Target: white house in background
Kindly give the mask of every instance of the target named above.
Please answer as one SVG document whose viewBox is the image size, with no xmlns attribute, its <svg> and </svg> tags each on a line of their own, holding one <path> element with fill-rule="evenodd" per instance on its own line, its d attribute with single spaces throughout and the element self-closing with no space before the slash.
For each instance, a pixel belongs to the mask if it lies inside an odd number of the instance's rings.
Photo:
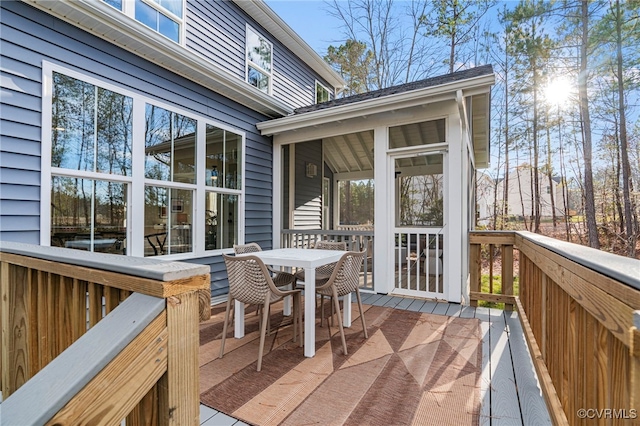
<svg viewBox="0 0 640 426">
<path fill-rule="evenodd" d="M 508 215 L 518 217 L 531 217 L 533 211 L 532 196 L 534 185 L 533 167 L 527 164 L 523 164 L 512 170 L 508 176 Z M 506 182 L 504 178 L 500 178 L 497 182 L 485 174 L 478 174 L 477 181 L 477 195 L 478 223 L 488 223 L 494 216 L 494 205 L 501 209 L 504 204 L 504 190 Z M 538 180 L 540 199 L 540 214 L 542 218 L 551 218 L 553 214 L 553 204 L 555 208 L 555 217 L 562 217 L 565 213 L 568 196 L 566 188 L 559 177 L 553 177 L 550 182 L 548 176 L 542 172 L 538 172 Z"/>
</svg>

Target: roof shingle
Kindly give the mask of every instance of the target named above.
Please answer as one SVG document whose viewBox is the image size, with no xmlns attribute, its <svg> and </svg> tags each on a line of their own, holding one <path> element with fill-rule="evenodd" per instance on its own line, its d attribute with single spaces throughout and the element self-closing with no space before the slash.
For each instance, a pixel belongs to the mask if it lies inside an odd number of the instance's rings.
<svg viewBox="0 0 640 426">
<path fill-rule="evenodd" d="M 298 108 L 294 110 L 293 114 L 295 115 L 339 106 L 382 97 L 424 88 L 450 83 L 480 76 L 492 74 L 493 70 L 492 65 L 489 64 L 444 75 L 429 78 L 386 88 L 355 95 L 330 101 Z"/>
</svg>

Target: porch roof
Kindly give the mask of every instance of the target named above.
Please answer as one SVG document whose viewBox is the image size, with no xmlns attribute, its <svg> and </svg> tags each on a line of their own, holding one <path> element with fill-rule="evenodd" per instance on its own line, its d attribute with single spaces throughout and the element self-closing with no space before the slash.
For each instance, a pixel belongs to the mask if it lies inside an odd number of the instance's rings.
<svg viewBox="0 0 640 426">
<path fill-rule="evenodd" d="M 343 147 L 339 156 L 345 159 L 353 157 L 347 135 L 336 135 L 335 124 L 370 119 L 369 129 L 375 127 L 381 114 L 393 113 L 443 101 L 462 101 L 459 97 L 471 99 L 471 104 L 462 106 L 468 109 L 469 125 L 477 168 L 488 166 L 489 150 L 490 91 L 495 81 L 492 65 L 485 65 L 479 67 L 356 95 L 296 109 L 293 113 L 288 116 L 258 123 L 257 127 L 263 135 L 274 136 L 287 143 L 330 138 L 333 147 Z M 362 171 L 355 158 L 350 171 Z M 366 128 L 366 124 L 358 123 L 358 130 Z M 371 148 L 373 147 L 373 138 L 370 138 Z"/>
</svg>

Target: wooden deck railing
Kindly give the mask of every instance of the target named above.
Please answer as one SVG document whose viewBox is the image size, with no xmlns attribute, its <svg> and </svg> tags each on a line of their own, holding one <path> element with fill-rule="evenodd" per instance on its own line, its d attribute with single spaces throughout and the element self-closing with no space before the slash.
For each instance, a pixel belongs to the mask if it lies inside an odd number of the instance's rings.
<svg viewBox="0 0 640 426">
<path fill-rule="evenodd" d="M 517 306 L 527 341 L 554 424 L 616 424 L 633 425 L 640 424 L 640 290 L 640 261 L 626 258 L 527 232 L 472 232 L 470 236 L 471 248 L 470 261 L 472 300 L 513 301 Z M 493 295 L 479 291 L 482 272 L 480 265 L 481 244 L 491 244 L 502 247 L 502 285 L 505 295 Z M 519 251 L 519 295 L 512 295 L 513 276 L 509 274 L 512 247 Z"/>
<path fill-rule="evenodd" d="M 209 315 L 209 269 L 205 266 L 13 243 L 3 242 L 0 247 L 0 323 L 2 327 L 0 382 L 4 401 L 0 406 L 3 423 L 12 424 L 118 424 L 125 418 L 127 424 L 199 424 L 198 373 L 198 322 Z"/>
</svg>

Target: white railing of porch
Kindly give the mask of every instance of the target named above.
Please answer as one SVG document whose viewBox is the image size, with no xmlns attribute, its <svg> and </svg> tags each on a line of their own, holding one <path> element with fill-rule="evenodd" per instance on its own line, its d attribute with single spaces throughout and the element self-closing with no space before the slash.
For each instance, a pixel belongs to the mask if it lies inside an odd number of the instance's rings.
<svg viewBox="0 0 640 426">
<path fill-rule="evenodd" d="M 394 293 L 415 296 L 428 297 L 438 299 L 445 299 L 443 254 L 444 250 L 443 237 L 443 228 L 395 228 L 395 284 Z"/>
<path fill-rule="evenodd" d="M 364 260 L 363 267 L 361 272 L 360 289 L 367 291 L 374 291 L 373 272 L 373 263 L 374 235 L 373 230 L 315 230 L 283 229 L 281 237 L 281 247 L 286 248 L 313 248 L 316 242 L 322 240 L 342 242 L 346 242 L 348 251 L 358 251 L 367 250 L 367 255 Z"/>
</svg>

